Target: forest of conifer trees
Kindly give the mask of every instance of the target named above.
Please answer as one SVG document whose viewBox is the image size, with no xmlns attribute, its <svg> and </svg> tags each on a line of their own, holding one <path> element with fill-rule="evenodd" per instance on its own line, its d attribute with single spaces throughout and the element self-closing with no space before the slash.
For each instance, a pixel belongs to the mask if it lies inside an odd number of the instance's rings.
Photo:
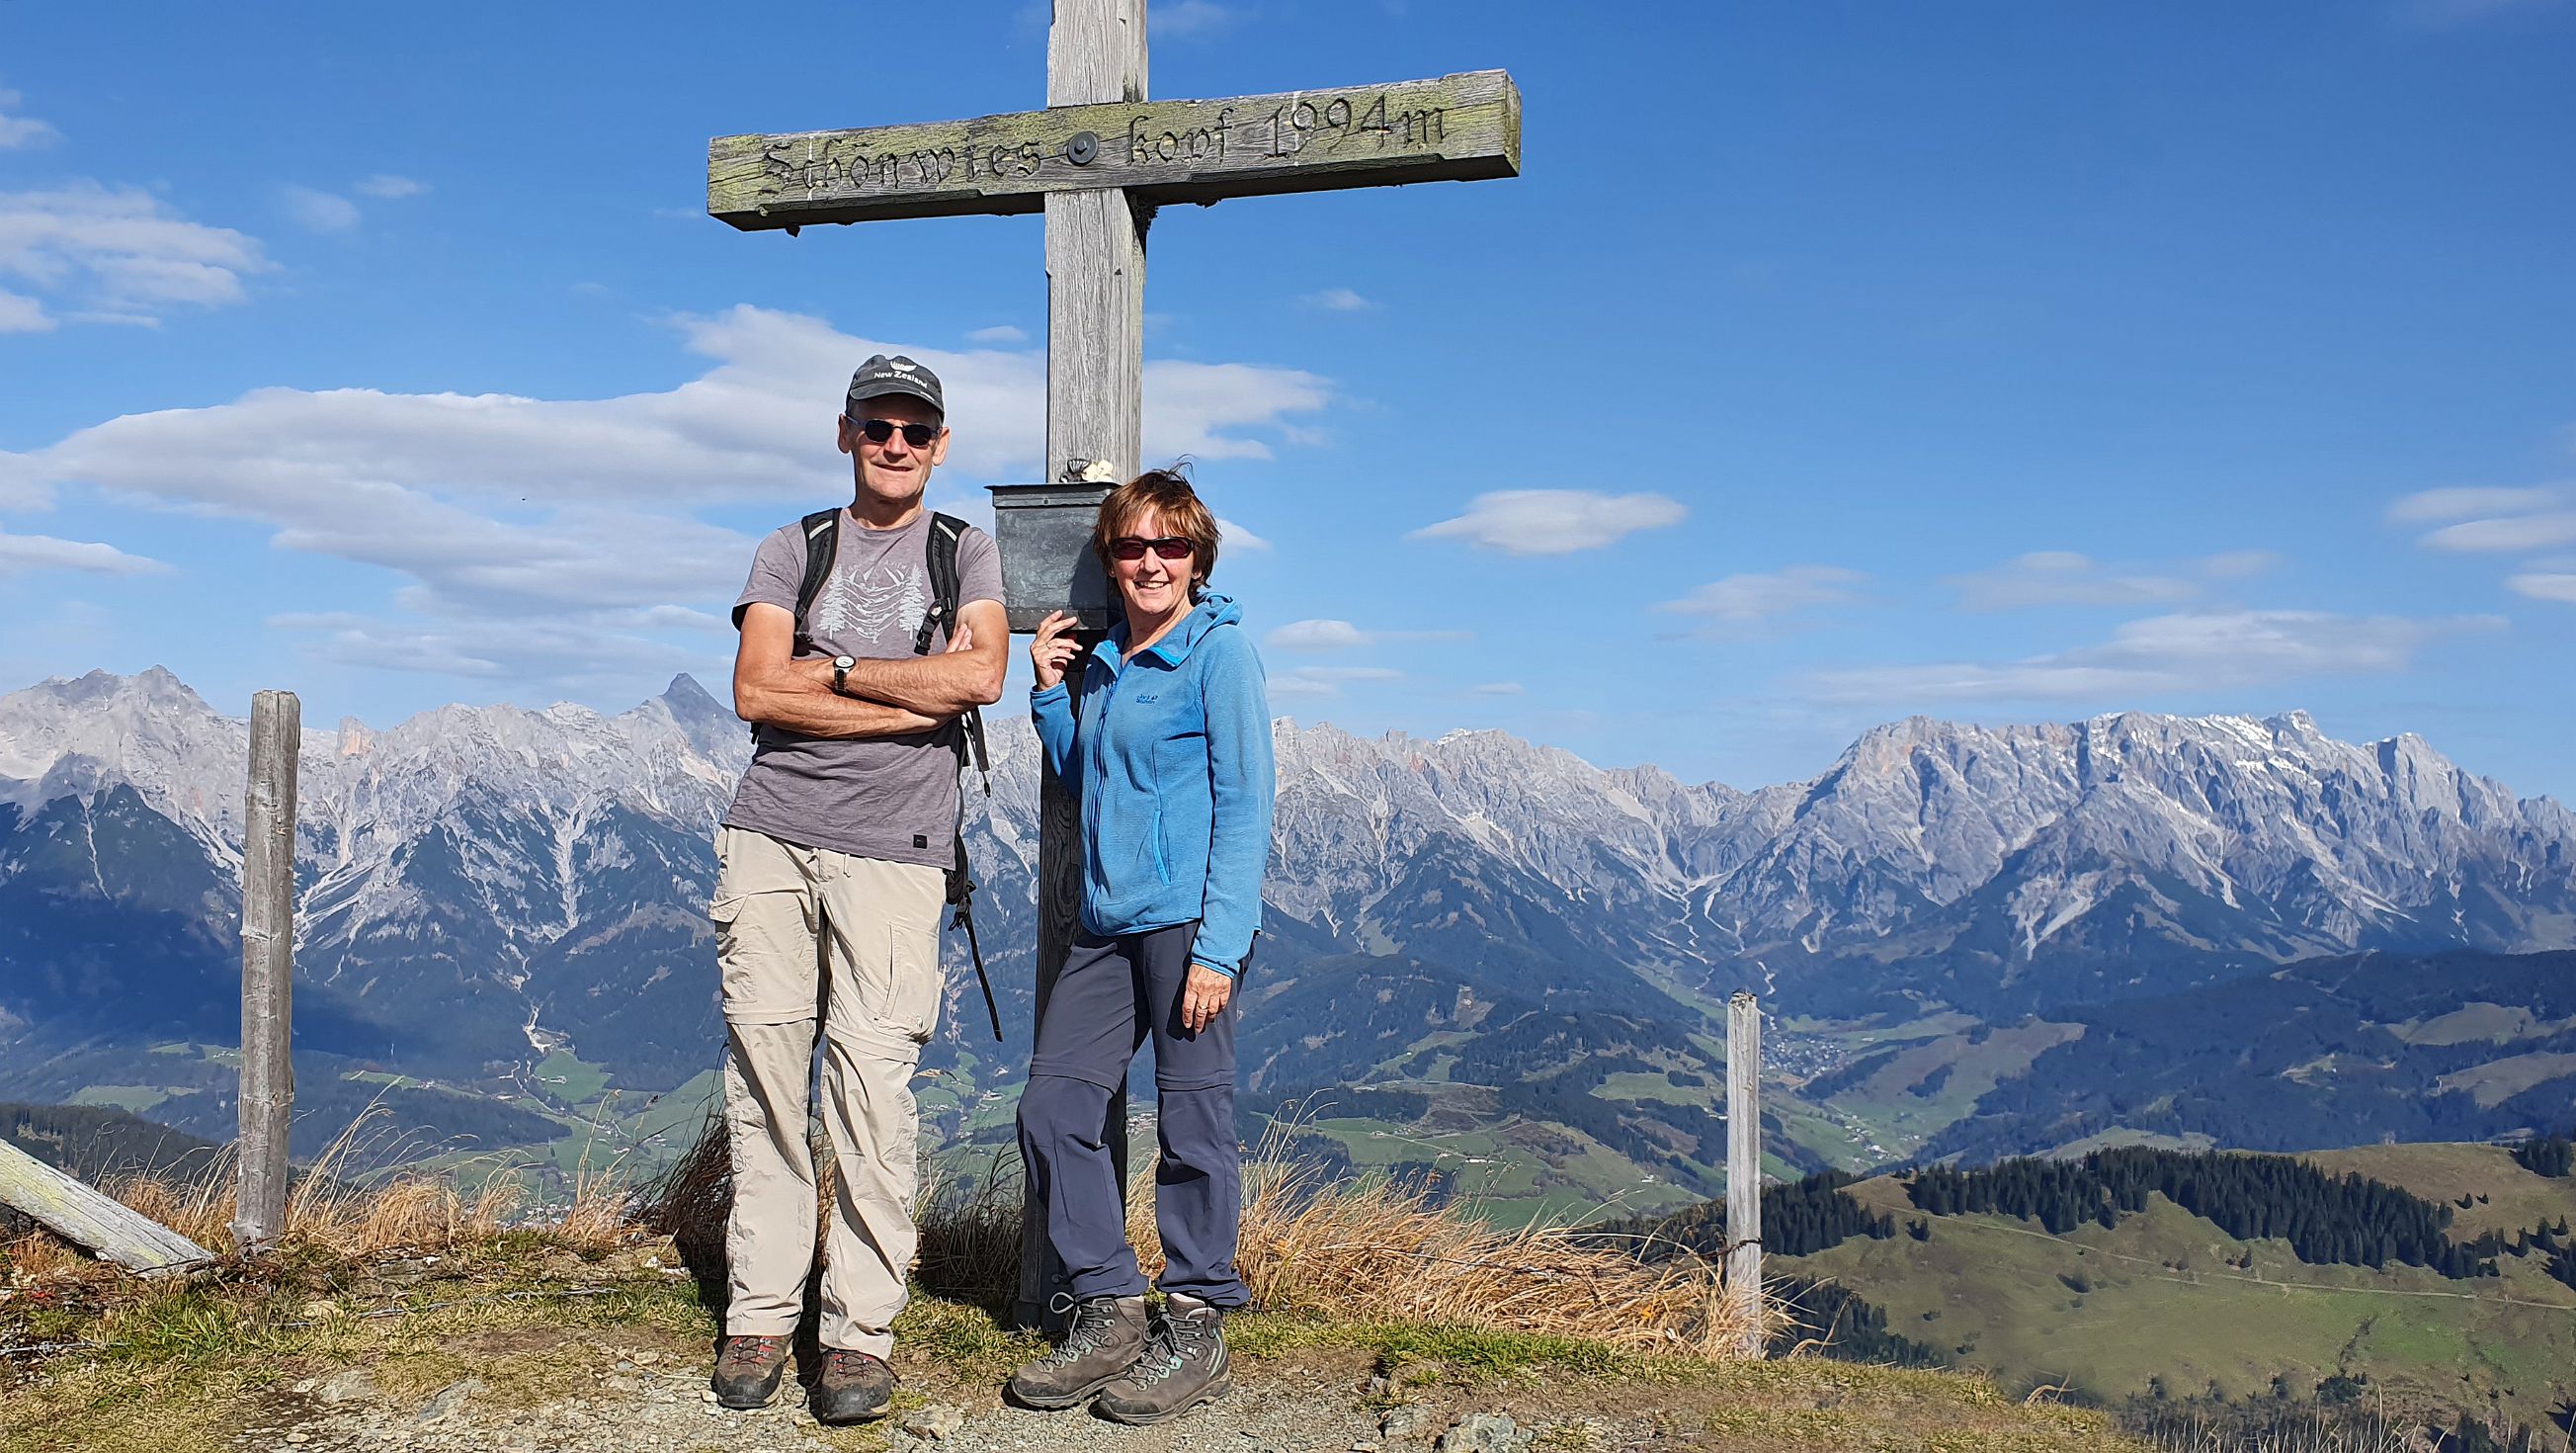
<svg viewBox="0 0 2576 1453">
<path fill-rule="evenodd" d="M 1915 1205 L 1935 1215 L 1990 1212 L 2036 1220 L 2053 1234 L 2065 1234 L 2088 1219 L 2112 1226 L 2120 1214 L 2141 1211 L 2155 1192 L 2240 1239 L 2284 1239 L 2302 1262 L 2383 1267 L 2392 1262 L 2426 1267 L 2453 1279 L 2495 1275 L 2493 1237 L 2462 1245 L 2447 1235 L 2452 1209 L 2357 1174 L 2334 1177 L 2294 1157 L 2226 1152 L 2187 1153 L 2140 1146 L 2094 1152 L 2076 1161 L 2017 1159 L 1976 1171 L 1931 1166 L 1915 1173 L 1908 1186 Z"/>
</svg>

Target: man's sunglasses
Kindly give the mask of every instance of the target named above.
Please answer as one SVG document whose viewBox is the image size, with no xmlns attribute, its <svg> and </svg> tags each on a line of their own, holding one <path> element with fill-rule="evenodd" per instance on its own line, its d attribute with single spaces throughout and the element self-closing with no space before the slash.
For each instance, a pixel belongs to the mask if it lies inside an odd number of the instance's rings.
<svg viewBox="0 0 2576 1453">
<path fill-rule="evenodd" d="M 899 429 L 909 447 L 920 450 L 929 447 L 941 432 L 941 426 L 927 423 L 900 423 L 880 418 L 861 420 L 849 417 L 848 422 L 870 442 L 884 445 Z"/>
<path fill-rule="evenodd" d="M 1117 538 L 1110 541 L 1109 552 L 1115 560 L 1131 562 L 1142 559 L 1149 549 L 1160 558 L 1166 560 L 1179 560 L 1191 556 L 1194 548 L 1189 540 L 1183 537 L 1161 537 L 1150 539 L 1130 536 Z"/>
</svg>

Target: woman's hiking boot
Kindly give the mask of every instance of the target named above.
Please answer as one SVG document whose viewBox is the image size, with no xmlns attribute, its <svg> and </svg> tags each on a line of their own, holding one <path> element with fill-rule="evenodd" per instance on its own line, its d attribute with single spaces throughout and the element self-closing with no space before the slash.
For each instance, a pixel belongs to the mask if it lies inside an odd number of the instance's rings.
<svg viewBox="0 0 2576 1453">
<path fill-rule="evenodd" d="M 896 1378 L 886 1360 L 866 1352 L 825 1348 L 822 1370 L 814 1385 L 810 1401 L 812 1413 L 820 1423 L 845 1424 L 883 1416 L 889 1408 Z"/>
<path fill-rule="evenodd" d="M 788 1338 L 741 1335 L 722 1338 L 710 1385 L 720 1405 L 734 1410 L 747 1410 L 765 1407 L 775 1395 L 781 1383 L 788 1356 Z"/>
<path fill-rule="evenodd" d="M 1170 1294 L 1146 1348 L 1133 1367 L 1101 1390 L 1095 1408 L 1114 1421 L 1134 1425 L 1151 1424 L 1175 1417 L 1230 1391 L 1230 1366 L 1222 1332 L 1222 1310 L 1192 1296 Z"/>
<path fill-rule="evenodd" d="M 1065 1338 L 1054 1350 L 1016 1370 L 1007 1387 L 1013 1399 L 1030 1408 L 1050 1410 L 1074 1407 L 1126 1372 L 1148 1345 L 1148 1321 L 1144 1297 L 1098 1296 L 1075 1302 Z"/>
</svg>

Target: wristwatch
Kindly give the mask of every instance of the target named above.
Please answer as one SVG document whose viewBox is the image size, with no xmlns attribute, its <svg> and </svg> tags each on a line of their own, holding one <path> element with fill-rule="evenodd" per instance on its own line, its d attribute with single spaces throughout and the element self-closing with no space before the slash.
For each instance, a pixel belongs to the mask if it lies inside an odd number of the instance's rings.
<svg viewBox="0 0 2576 1453">
<path fill-rule="evenodd" d="M 847 695 L 846 682 L 848 673 L 856 664 L 855 658 L 847 655 L 833 657 L 832 665 L 833 669 L 831 687 L 835 694 Z"/>
</svg>

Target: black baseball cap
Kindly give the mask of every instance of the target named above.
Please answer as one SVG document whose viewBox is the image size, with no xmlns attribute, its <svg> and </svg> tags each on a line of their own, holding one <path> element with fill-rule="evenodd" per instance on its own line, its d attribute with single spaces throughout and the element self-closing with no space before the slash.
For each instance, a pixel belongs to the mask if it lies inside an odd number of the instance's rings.
<svg viewBox="0 0 2576 1453">
<path fill-rule="evenodd" d="M 870 357 L 854 372 L 847 393 L 847 405 L 854 407 L 865 400 L 898 395 L 918 399 L 944 415 L 945 407 L 940 380 L 932 370 L 905 356 L 877 354 Z"/>
</svg>

